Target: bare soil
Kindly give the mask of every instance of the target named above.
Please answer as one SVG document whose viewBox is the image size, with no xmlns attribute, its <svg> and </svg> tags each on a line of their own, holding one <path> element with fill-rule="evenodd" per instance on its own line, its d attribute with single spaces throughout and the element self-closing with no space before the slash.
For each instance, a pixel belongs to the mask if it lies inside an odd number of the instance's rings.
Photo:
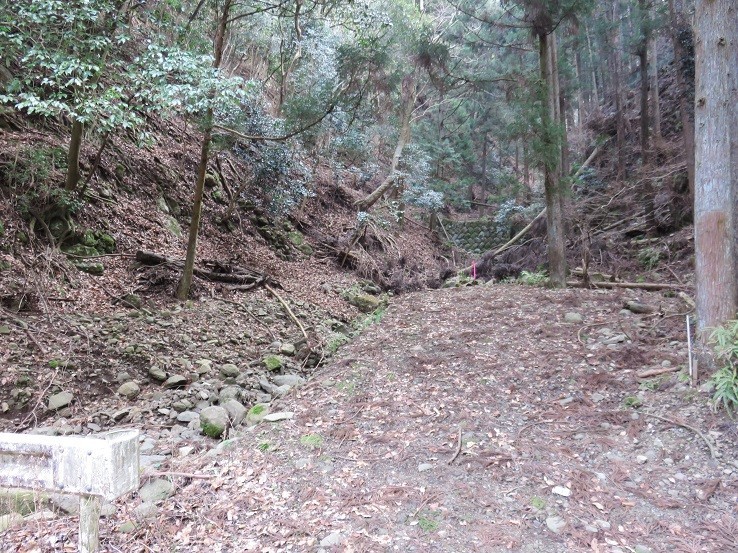
<svg viewBox="0 0 738 553">
<path fill-rule="evenodd" d="M 173 454 L 157 469 L 175 482 L 176 493 L 161 504 L 155 519 L 135 520 L 132 511 L 139 501 L 135 494 L 118 500 L 116 513 L 101 520 L 102 552 L 380 551 L 499 552 L 738 552 L 738 465 L 738 430 L 735 422 L 710 410 L 706 391 L 690 388 L 678 371 L 643 380 L 636 375 L 647 369 L 683 368 L 688 360 L 681 313 L 688 310 L 680 298 L 654 293 L 578 290 L 555 291 L 515 285 L 490 285 L 407 294 L 393 300 L 382 321 L 370 327 L 303 386 L 280 400 L 271 410 L 294 413 L 293 418 L 274 423 L 263 422 L 220 444 L 199 444 L 194 453 L 179 457 L 177 447 L 162 434 L 153 451 Z M 0 535 L 0 550 L 28 552 L 74 551 L 77 531 L 76 517 L 24 524 Z M 658 308 L 654 315 L 623 313 L 623 302 L 635 298 Z M 568 323 L 563 319 L 569 311 L 582 316 L 582 322 Z M 138 525 L 130 534 L 119 531 L 131 519 Z"/>
</svg>

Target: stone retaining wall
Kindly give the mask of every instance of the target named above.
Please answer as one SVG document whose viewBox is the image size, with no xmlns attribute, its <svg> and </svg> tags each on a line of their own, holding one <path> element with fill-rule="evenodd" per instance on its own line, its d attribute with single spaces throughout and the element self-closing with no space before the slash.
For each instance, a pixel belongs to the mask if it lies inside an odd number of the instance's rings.
<svg viewBox="0 0 738 553">
<path fill-rule="evenodd" d="M 499 233 L 494 221 L 485 218 L 483 219 L 468 221 L 454 221 L 446 219 L 442 221 L 445 229 L 454 245 L 470 253 L 477 254 L 481 254 L 505 243 L 508 238 L 506 234 Z M 443 230 L 439 229 L 439 235 L 445 240 L 445 236 Z"/>
</svg>

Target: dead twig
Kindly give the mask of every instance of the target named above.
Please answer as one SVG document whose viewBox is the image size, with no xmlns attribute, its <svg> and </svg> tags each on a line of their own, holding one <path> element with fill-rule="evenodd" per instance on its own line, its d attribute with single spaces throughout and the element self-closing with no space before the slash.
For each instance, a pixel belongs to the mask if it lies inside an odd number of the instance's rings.
<svg viewBox="0 0 738 553">
<path fill-rule="evenodd" d="M 715 447 L 708 439 L 702 431 L 693 426 L 658 415 L 646 412 L 642 412 L 641 414 L 666 422 L 676 426 L 679 426 L 692 431 L 696 434 L 705 442 L 709 449 L 710 453 L 712 459 L 717 459 L 718 453 Z"/>
<path fill-rule="evenodd" d="M 309 340 L 306 330 L 302 324 L 282 297 L 272 288 L 268 285 L 265 285 L 266 290 L 270 292 L 282 305 L 292 320 L 297 324 L 303 335 L 306 340 Z"/>
<path fill-rule="evenodd" d="M 193 479 L 211 479 L 215 477 L 215 475 L 199 474 L 192 473 L 174 472 L 147 472 L 141 475 L 142 478 L 167 477 L 165 476 L 175 477 L 179 477 Z"/>
<path fill-rule="evenodd" d="M 459 426 L 458 431 L 457 442 L 457 446 L 455 451 L 453 455 L 447 462 L 448 465 L 451 465 L 459 455 L 461 451 L 462 447 L 462 426 Z"/>
</svg>

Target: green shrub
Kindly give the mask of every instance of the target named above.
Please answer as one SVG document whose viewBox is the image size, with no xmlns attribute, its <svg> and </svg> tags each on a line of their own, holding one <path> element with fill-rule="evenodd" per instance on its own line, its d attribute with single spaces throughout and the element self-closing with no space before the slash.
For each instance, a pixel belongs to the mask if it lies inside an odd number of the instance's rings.
<svg viewBox="0 0 738 553">
<path fill-rule="evenodd" d="M 722 407 L 730 414 L 734 413 L 738 407 L 738 320 L 733 320 L 712 331 L 708 342 L 713 346 L 716 359 L 721 366 L 712 376 L 710 380 L 714 387 L 712 402 L 715 409 Z"/>
</svg>

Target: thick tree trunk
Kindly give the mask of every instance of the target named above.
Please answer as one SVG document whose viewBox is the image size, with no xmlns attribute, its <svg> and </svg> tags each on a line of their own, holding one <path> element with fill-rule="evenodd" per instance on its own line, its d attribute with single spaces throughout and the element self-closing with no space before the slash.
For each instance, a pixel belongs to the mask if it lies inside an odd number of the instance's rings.
<svg viewBox="0 0 738 553">
<path fill-rule="evenodd" d="M 696 93 L 695 124 L 696 130 L 695 233 L 697 329 L 704 343 L 707 330 L 736 317 L 738 312 L 738 60 L 738 7 L 734 1 L 722 0 L 697 0 L 695 17 Z"/>
<path fill-rule="evenodd" d="M 197 242 L 202 209 L 204 185 L 208 162 L 213 126 L 213 108 L 208 108 L 205 118 L 205 129 L 203 133 L 200 158 L 198 168 L 188 240 L 186 257 L 183 272 L 176 291 L 176 298 L 182 301 L 187 300 L 192 280 L 196 254 Z M 214 43 L 214 55 L 213 68 L 218 69 L 221 65 L 228 21 L 233 0 L 225 0 L 216 32 Z M 211 97 L 215 96 L 215 91 L 211 91 Z"/>
<path fill-rule="evenodd" d="M 554 58 L 555 39 L 553 33 L 539 35 L 539 48 L 541 77 L 545 88 L 545 96 L 542 108 L 542 114 L 544 141 L 547 150 L 544 163 L 544 184 L 546 201 L 549 278 L 551 286 L 558 288 L 566 286 L 566 267 L 560 170 L 561 152 L 556 130 L 556 126 L 559 120 L 558 115 L 559 98 L 557 92 Z"/>
<path fill-rule="evenodd" d="M 72 132 L 69 146 L 67 154 L 67 169 L 65 181 L 65 190 L 71 192 L 75 190 L 81 178 L 80 169 L 80 154 L 84 131 L 84 125 L 75 119 L 72 126 Z"/>
</svg>

